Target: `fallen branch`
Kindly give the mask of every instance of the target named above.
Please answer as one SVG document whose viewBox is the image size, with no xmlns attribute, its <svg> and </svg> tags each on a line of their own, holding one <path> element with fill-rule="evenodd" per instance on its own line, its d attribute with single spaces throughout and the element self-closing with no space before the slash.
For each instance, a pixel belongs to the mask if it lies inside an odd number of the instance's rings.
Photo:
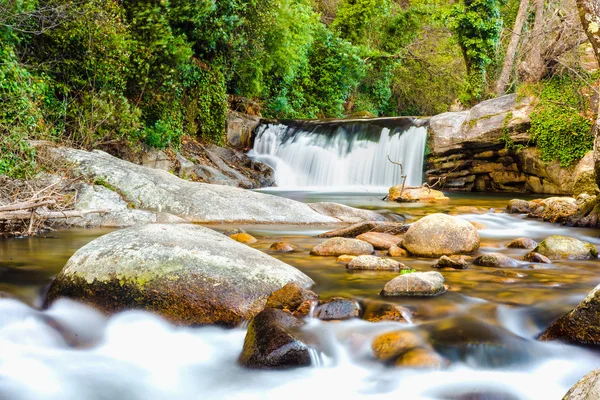
<svg viewBox="0 0 600 400">
<path fill-rule="evenodd" d="M 54 205 L 56 204 L 56 200 L 48 200 L 35 202 L 31 201 L 16 203 L 11 204 L 6 206 L 0 206 L 0 213 L 3 212 L 15 211 L 35 209 L 35 208 L 47 206 Z"/>
<path fill-rule="evenodd" d="M 29 220 L 33 217 L 31 216 L 46 219 L 54 219 L 77 218 L 81 218 L 88 214 L 105 214 L 110 212 L 107 210 L 85 210 L 83 211 L 69 210 L 67 211 L 17 211 L 0 213 L 0 222 L 6 221 L 23 220 Z"/>
</svg>

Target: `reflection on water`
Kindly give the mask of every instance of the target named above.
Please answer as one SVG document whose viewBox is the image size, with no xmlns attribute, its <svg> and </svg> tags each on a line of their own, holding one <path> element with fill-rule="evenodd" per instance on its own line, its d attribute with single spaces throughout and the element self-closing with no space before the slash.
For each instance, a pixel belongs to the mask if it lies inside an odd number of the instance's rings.
<svg viewBox="0 0 600 400">
<path fill-rule="evenodd" d="M 39 312 L 22 304 L 39 305 L 43 289 L 75 250 L 108 230 L 73 230 L 53 233 L 46 237 L 0 241 L 0 291 L 21 301 L 0 299 L 0 399 L 169 399 L 319 397 L 329 394 L 351 398 L 423 398 L 558 399 L 583 375 L 598 366 L 599 356 L 588 349 L 536 342 L 532 338 L 556 318 L 576 305 L 600 280 L 600 261 L 562 261 L 547 265 L 524 263 L 504 274 L 495 269 L 470 265 L 468 270 L 442 271 L 450 291 L 440 297 L 421 299 L 384 299 L 410 308 L 414 325 L 352 321 L 337 323 L 310 322 L 306 328 L 319 338 L 316 348 L 321 367 L 281 372 L 246 371 L 235 365 L 243 341 L 244 330 L 174 328 L 154 316 L 138 312 L 127 313 L 109 319 L 68 302 L 59 303 L 49 311 Z M 279 193 L 308 202 L 333 201 L 382 211 L 394 219 L 401 214 L 409 221 L 431 212 L 459 213 L 463 218 L 484 225 L 480 232 L 482 246 L 478 253 L 498 252 L 520 260 L 527 250 L 505 248 L 506 243 L 520 236 L 539 241 L 552 234 L 570 235 L 600 245 L 598 230 L 568 228 L 500 213 L 510 197 L 453 195 L 450 202 L 432 205 L 385 203 L 375 194 L 284 193 Z M 282 226 L 241 226 L 259 240 L 252 246 L 304 271 L 316 281 L 315 291 L 323 298 L 338 296 L 354 297 L 364 304 L 383 301 L 378 292 L 396 274 L 387 272 L 349 272 L 333 258 L 310 256 L 308 251 L 323 239 L 314 237 L 330 227 Z M 428 372 L 387 368 L 372 360 L 369 343 L 376 334 L 401 327 L 413 329 L 436 343 L 436 349 L 454 362 L 448 371 Z M 409 257 L 396 259 L 420 271 L 430 271 L 434 260 Z M 270 252 L 269 245 L 281 239 L 297 247 L 292 253 Z M 222 231 L 232 227 L 221 225 L 210 227 Z M 71 350 L 73 342 L 87 350 Z"/>
</svg>

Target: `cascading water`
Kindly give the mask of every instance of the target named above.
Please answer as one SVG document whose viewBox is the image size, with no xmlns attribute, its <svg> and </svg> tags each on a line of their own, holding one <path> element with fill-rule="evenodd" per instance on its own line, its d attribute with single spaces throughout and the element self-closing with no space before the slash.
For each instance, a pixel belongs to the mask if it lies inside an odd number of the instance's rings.
<svg viewBox="0 0 600 400">
<path fill-rule="evenodd" d="M 257 132 L 254 147 L 249 154 L 253 158 L 269 165 L 275 169 L 275 179 L 278 187 L 286 189 L 310 189 L 360 190 L 377 187 L 386 191 L 391 186 L 402 183 L 402 174 L 407 174 L 406 185 L 413 186 L 422 184 L 424 154 L 427 135 L 426 121 L 412 118 L 382 118 L 369 120 L 315 121 L 270 123 L 260 126 Z"/>
</svg>

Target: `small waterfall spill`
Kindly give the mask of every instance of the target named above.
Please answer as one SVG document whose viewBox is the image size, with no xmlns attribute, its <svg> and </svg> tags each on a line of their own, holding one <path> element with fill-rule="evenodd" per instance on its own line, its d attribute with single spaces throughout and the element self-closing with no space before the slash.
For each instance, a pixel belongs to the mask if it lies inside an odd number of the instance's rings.
<svg viewBox="0 0 600 400">
<path fill-rule="evenodd" d="M 249 154 L 253 158 L 274 167 L 276 183 L 279 187 L 290 189 L 327 188 L 358 190 L 368 187 L 380 187 L 386 191 L 391 186 L 401 183 L 403 173 L 407 175 L 406 185 L 415 186 L 422 184 L 424 155 L 427 133 L 425 121 L 411 118 L 384 118 L 370 120 L 270 123 L 260 126 L 257 132 L 254 147 Z M 396 163 L 402 164 L 403 172 Z"/>
</svg>

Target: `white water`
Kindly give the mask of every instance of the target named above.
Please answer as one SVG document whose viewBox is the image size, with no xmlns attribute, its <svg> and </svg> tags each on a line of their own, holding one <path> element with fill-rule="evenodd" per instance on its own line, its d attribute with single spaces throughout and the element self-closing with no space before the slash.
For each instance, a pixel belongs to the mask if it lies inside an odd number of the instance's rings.
<svg viewBox="0 0 600 400">
<path fill-rule="evenodd" d="M 445 371 L 422 371 L 384 367 L 373 360 L 370 351 L 370 343 L 373 337 L 383 332 L 411 326 L 396 323 L 370 323 L 359 320 L 331 323 L 311 320 L 304 329 L 319 338 L 321 352 L 312 351 L 313 358 L 320 360 L 317 366 L 284 371 L 260 371 L 243 369 L 235 363 L 242 347 L 245 332 L 241 329 L 228 330 L 212 327 L 194 329 L 175 327 L 149 313 L 134 311 L 119 314 L 109 319 L 88 308 L 66 300 L 59 301 L 47 312 L 39 312 L 15 300 L 0 300 L 0 398 L 5 400 L 157 400 L 232 399 L 299 399 L 331 397 L 349 399 L 445 399 L 468 393 L 502 393 L 504 399 L 560 399 L 572 384 L 598 365 L 598 359 L 575 347 L 530 342 L 531 347 L 542 346 L 544 355 L 526 365 L 492 370 L 478 366 L 476 361 L 458 362 Z M 73 349 L 67 345 L 61 335 L 45 322 L 50 317 L 90 346 L 86 349 Z M 514 310 L 506 307 L 504 318 L 508 321 L 523 317 Z"/>
<path fill-rule="evenodd" d="M 407 178 L 406 185 L 415 186 L 423 184 L 423 170 L 424 154 L 427 135 L 426 127 L 414 125 L 406 126 L 407 119 L 403 119 L 404 127 L 381 127 L 364 121 L 341 123 L 334 127 L 316 124 L 302 125 L 267 124 L 260 127 L 257 133 L 253 150 L 248 154 L 253 158 L 274 167 L 276 183 L 280 189 L 362 191 L 366 188 L 373 191 L 383 188 L 386 193 L 389 187 L 401 183 L 402 172 L 400 167 L 392 162 L 401 163 Z"/>
</svg>

